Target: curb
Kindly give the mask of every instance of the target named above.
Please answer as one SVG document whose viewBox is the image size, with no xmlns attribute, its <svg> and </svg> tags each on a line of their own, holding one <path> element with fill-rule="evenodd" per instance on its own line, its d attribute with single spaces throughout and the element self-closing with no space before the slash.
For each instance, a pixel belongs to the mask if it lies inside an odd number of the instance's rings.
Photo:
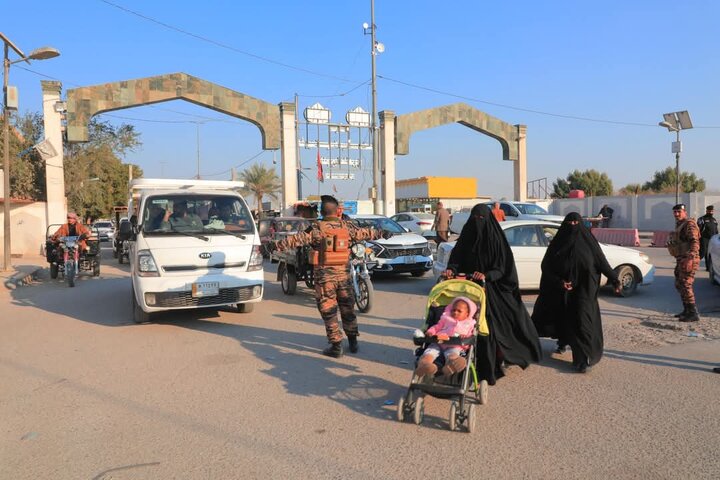
<svg viewBox="0 0 720 480">
<path fill-rule="evenodd" d="M 5 280 L 4 284 L 7 289 L 12 290 L 22 286 L 30 285 L 37 276 L 39 272 L 44 268 L 42 267 L 36 267 L 32 270 L 27 272 L 19 272 L 15 274 L 6 280 Z"/>
</svg>

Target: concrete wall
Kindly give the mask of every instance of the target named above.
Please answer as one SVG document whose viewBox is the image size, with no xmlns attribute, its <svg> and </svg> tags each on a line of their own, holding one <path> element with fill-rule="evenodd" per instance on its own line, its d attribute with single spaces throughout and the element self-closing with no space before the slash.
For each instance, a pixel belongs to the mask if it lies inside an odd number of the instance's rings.
<svg viewBox="0 0 720 480">
<path fill-rule="evenodd" d="M 562 215 L 572 212 L 577 212 L 584 216 L 597 216 L 603 205 L 608 204 L 614 211 L 611 226 L 619 228 L 636 228 L 641 231 L 665 231 L 673 229 L 675 222 L 672 213 L 672 208 L 676 203 L 674 194 L 659 194 L 657 195 L 621 196 L 587 197 L 583 199 L 557 199 L 552 202 L 549 209 L 550 213 Z M 690 216 L 695 218 L 704 215 L 706 205 L 714 204 L 720 207 L 720 193 L 681 193 L 680 202 L 685 204 Z"/>
<path fill-rule="evenodd" d="M 41 253 L 45 241 L 46 227 L 46 206 L 45 202 L 32 202 L 34 203 L 11 204 L 10 221 L 11 219 L 11 255 L 37 255 Z M 4 232 L 0 230 L 0 246 L 4 241 Z M 2 209 L 0 209 L 0 224 L 4 222 Z"/>
</svg>

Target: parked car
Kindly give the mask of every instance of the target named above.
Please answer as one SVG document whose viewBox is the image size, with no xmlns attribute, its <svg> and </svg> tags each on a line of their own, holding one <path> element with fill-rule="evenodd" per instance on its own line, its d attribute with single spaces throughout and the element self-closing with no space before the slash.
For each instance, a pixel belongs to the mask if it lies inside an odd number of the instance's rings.
<svg viewBox="0 0 720 480">
<path fill-rule="evenodd" d="M 110 221 L 96 221 L 93 225 L 98 231 L 100 241 L 108 241 L 112 239 L 114 234 L 114 224 Z"/>
<path fill-rule="evenodd" d="M 427 239 L 417 234 L 408 232 L 396 222 L 384 216 L 378 215 L 352 215 L 351 218 L 361 227 L 371 226 L 395 234 L 390 239 L 378 239 L 367 242 L 369 247 L 373 249 L 377 260 L 377 265 L 373 268 L 372 273 L 409 273 L 415 277 L 420 277 L 433 268 L 433 260 Z"/>
<path fill-rule="evenodd" d="M 709 278 L 714 285 L 720 285 L 720 234 L 715 234 L 710 240 L 708 244 L 708 260 Z"/>
<path fill-rule="evenodd" d="M 543 208 L 536 204 L 528 202 L 499 201 L 500 207 L 506 215 L 506 221 L 529 220 L 541 220 L 560 223 L 564 220 L 564 216 L 550 214 Z M 457 212 L 453 214 L 450 227 L 451 232 L 459 234 L 469 217 L 470 209 Z M 484 202 L 491 210 L 494 205 L 495 201 Z"/>
<path fill-rule="evenodd" d="M 541 263 L 548 245 L 559 229 L 560 225 L 554 222 L 534 221 L 500 222 L 513 253 L 518 275 L 520 290 L 539 290 L 541 274 Z M 622 285 L 622 296 L 629 296 L 634 293 L 638 285 L 648 285 L 654 281 L 655 266 L 651 264 L 647 255 L 641 251 L 624 247 L 600 244 L 603 251 L 610 265 L 617 273 Z M 433 268 L 434 275 L 437 279 L 446 269 L 450 254 L 456 242 L 446 242 L 439 246 L 435 264 Z M 605 284 L 608 280 L 603 276 L 600 284 Z M 720 258 L 720 247 L 717 254 Z"/>
<path fill-rule="evenodd" d="M 431 232 L 431 228 L 434 222 L 434 215 L 430 213 L 414 212 L 402 212 L 390 217 L 390 218 L 402 226 L 406 228 L 411 232 L 422 235 L 426 232 Z"/>
</svg>

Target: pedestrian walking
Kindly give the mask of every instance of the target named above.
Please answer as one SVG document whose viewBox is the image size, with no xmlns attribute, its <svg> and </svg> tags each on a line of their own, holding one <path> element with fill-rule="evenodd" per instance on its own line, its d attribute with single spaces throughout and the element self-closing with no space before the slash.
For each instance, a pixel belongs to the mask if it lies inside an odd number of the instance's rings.
<svg viewBox="0 0 720 480">
<path fill-rule="evenodd" d="M 323 218 L 314 222 L 304 231 L 277 241 L 268 242 L 267 249 L 271 252 L 275 250 L 286 250 L 308 245 L 312 246 L 313 252 L 311 262 L 314 266 L 314 282 L 316 303 L 325 326 L 326 333 L 330 346 L 323 350 L 324 355 L 339 358 L 344 354 L 342 344 L 343 330 L 348 339 L 350 353 L 358 352 L 358 339 L 359 333 L 357 320 L 354 310 L 355 298 L 349 270 L 349 257 L 351 242 L 376 239 L 383 235 L 381 231 L 371 227 L 361 228 L 349 221 L 340 218 L 338 214 L 338 201 L 330 195 L 322 195 L 321 200 L 321 213 Z M 338 320 L 338 310 L 342 321 L 342 332 Z"/>
<path fill-rule="evenodd" d="M 495 218 L 498 222 L 506 221 L 506 217 L 504 212 L 501 208 L 499 203 L 495 202 L 493 206 L 492 213 Z"/>
<path fill-rule="evenodd" d="M 714 216 L 714 205 L 710 205 L 706 207 L 706 214 L 698 219 L 697 223 L 700 233 L 700 259 L 705 261 L 705 267 L 708 272 L 709 270 L 708 246 L 711 238 L 718 233 L 718 223 Z"/>
<path fill-rule="evenodd" d="M 679 293 L 684 307 L 683 311 L 675 315 L 682 322 L 694 322 L 699 320 L 693 288 L 694 278 L 699 265 L 700 236 L 698 226 L 695 220 L 689 217 L 684 204 L 678 204 L 673 207 L 673 214 L 676 220 L 676 228 L 671 234 L 667 245 L 669 253 L 676 258 L 676 265 L 674 270 L 675 286 Z"/>
<path fill-rule="evenodd" d="M 613 216 L 614 210 L 605 203 L 599 212 L 598 216 L 602 218 L 601 224 L 601 228 L 609 228 Z"/>
<path fill-rule="evenodd" d="M 487 319 L 490 332 L 489 336 L 478 336 L 478 346 L 476 364 L 479 379 L 487 380 L 489 384 L 494 385 L 496 380 L 504 375 L 503 363 L 518 365 L 524 369 L 531 363 L 537 363 L 541 357 L 541 348 L 538 335 L 520 296 L 517 272 L 512 251 L 499 224 L 486 204 L 477 204 L 472 210 L 451 253 L 444 276 L 451 278 L 459 273 L 464 273 L 473 280 L 485 282 L 487 301 Z"/>
<path fill-rule="evenodd" d="M 438 246 L 443 242 L 447 242 L 449 237 L 450 215 L 447 209 L 444 208 L 443 203 L 439 201 L 436 205 L 436 212 L 434 221 L 431 230 L 435 230 L 436 234 L 435 240 Z"/>
<path fill-rule="evenodd" d="M 550 243 L 541 264 L 542 273 L 539 294 L 533 310 L 532 318 L 539 335 L 558 339 L 558 353 L 563 353 L 565 345 L 570 345 L 573 355 L 573 368 L 583 374 L 592 366 L 599 362 L 603 353 L 604 343 L 600 310 L 597 298 L 600 286 L 600 274 L 605 275 L 614 286 L 616 292 L 620 292 L 620 285 L 617 275 L 609 264 L 597 241 L 584 224 L 580 215 L 574 212 L 566 216 L 559 230 Z"/>
</svg>

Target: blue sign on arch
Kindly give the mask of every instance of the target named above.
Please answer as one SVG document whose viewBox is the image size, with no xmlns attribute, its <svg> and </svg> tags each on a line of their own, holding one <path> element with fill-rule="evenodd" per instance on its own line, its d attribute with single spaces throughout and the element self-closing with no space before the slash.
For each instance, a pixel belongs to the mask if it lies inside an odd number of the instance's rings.
<svg viewBox="0 0 720 480">
<path fill-rule="evenodd" d="M 358 202 L 356 201 L 344 201 L 343 203 L 343 207 L 344 213 L 348 214 L 349 215 L 357 214 L 358 206 Z"/>
</svg>

